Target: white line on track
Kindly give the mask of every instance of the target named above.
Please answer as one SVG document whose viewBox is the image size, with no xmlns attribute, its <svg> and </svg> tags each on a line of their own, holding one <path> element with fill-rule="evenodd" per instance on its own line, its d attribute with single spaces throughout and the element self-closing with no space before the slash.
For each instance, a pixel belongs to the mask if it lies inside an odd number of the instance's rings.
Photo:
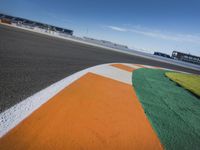
<svg viewBox="0 0 200 150">
<path fill-rule="evenodd" d="M 131 67 L 135 69 L 137 69 L 142 68 L 138 66 L 133 64 L 123 63 L 123 65 L 127 65 L 125 66 Z"/>
<path fill-rule="evenodd" d="M 93 73 L 109 78 L 122 82 L 128 84 L 132 85 L 132 73 L 121 69 L 115 68 L 117 67 L 109 66 L 110 65 L 99 68 L 96 68 L 90 71 Z"/>
</svg>

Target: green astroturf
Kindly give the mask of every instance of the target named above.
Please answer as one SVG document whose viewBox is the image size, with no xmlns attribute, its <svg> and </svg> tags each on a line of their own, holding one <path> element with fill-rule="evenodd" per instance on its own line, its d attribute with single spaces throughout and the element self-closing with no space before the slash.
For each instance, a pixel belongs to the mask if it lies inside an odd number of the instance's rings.
<svg viewBox="0 0 200 150">
<path fill-rule="evenodd" d="M 164 74 L 166 75 L 166 76 L 184 88 L 188 90 L 199 97 L 200 97 L 200 76 L 198 75 L 186 74 L 182 73 L 168 72 Z"/>
<path fill-rule="evenodd" d="M 178 85 L 165 76 L 166 71 L 157 69 L 151 69 L 143 68 L 134 71 L 132 76 L 133 80 L 133 85 L 139 100 L 140 101 L 147 116 L 153 128 L 157 134 L 159 138 L 165 149 L 170 150 L 199 150 L 200 148 L 200 99 L 196 97 L 191 93 Z"/>
</svg>

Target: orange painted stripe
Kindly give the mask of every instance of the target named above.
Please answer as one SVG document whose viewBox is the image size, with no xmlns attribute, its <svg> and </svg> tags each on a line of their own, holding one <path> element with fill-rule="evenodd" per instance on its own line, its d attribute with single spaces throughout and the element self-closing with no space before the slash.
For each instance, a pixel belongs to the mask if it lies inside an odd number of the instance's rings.
<svg viewBox="0 0 200 150">
<path fill-rule="evenodd" d="M 136 69 L 122 64 L 113 64 L 110 66 L 113 66 L 120 69 L 130 72 L 132 72 Z"/>
<path fill-rule="evenodd" d="M 147 119 L 131 85 L 126 84 L 94 74 L 89 73 L 73 83 L 51 99 L 37 110 L 30 116 L 23 121 L 6 135 L 0 139 L 0 149 L 2 150 L 7 149 L 14 150 L 50 150 L 67 149 L 71 150 L 86 149 L 96 150 L 100 149 L 107 150 L 121 150 L 146 149 L 151 150 L 162 149 L 160 142 Z"/>
</svg>

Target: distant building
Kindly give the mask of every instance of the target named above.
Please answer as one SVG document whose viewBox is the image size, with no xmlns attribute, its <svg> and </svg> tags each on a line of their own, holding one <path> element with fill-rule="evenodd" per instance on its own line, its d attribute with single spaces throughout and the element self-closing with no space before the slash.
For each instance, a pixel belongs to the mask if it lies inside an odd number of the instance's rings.
<svg viewBox="0 0 200 150">
<path fill-rule="evenodd" d="M 175 59 L 183 61 L 192 63 L 197 64 L 199 64 L 200 66 L 200 57 L 189 54 L 184 53 L 176 51 L 173 51 L 172 54 L 172 58 Z"/>
<path fill-rule="evenodd" d="M 167 58 L 171 58 L 170 55 L 164 53 L 158 52 L 154 52 L 154 56 L 155 55 Z"/>
<path fill-rule="evenodd" d="M 71 30 L 55 26 L 39 22 L 26 19 L 18 17 L 10 16 L 11 15 L 0 14 L 0 22 L 8 24 L 14 24 L 14 25 L 23 27 L 31 29 L 37 29 L 37 28 L 46 32 L 50 32 L 49 33 L 53 32 L 63 35 L 73 35 L 73 30 Z"/>
</svg>

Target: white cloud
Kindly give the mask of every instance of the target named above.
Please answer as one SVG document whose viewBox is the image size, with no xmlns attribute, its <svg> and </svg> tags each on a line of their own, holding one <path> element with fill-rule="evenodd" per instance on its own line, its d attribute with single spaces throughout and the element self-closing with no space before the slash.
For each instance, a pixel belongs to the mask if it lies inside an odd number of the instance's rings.
<svg viewBox="0 0 200 150">
<path fill-rule="evenodd" d="M 156 30 L 157 31 L 149 29 L 140 27 L 127 28 L 123 28 L 116 26 L 106 26 L 109 28 L 116 31 L 125 32 L 129 32 L 138 34 L 150 37 L 162 39 L 167 40 L 169 40 L 181 42 L 188 42 L 193 43 L 200 44 L 200 36 L 187 34 L 179 34 L 163 32 Z"/>
<path fill-rule="evenodd" d="M 109 28 L 113 30 L 122 32 L 126 32 L 127 30 L 124 28 L 113 26 L 106 26 Z"/>
</svg>

